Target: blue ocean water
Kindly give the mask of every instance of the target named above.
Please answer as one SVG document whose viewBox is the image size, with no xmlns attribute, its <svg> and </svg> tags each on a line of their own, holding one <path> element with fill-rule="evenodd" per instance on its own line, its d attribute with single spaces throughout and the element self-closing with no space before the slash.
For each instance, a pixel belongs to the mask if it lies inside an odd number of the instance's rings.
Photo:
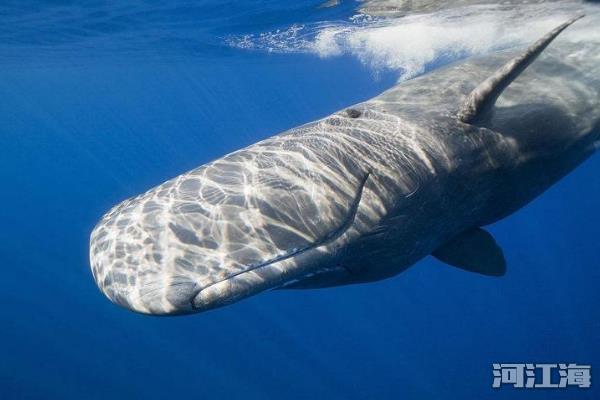
<svg viewBox="0 0 600 400">
<path fill-rule="evenodd" d="M 0 399 L 119 399 L 123 398 L 312 399 L 513 399 L 600 399 L 594 368 L 600 365 L 600 266 L 598 254 L 600 231 L 600 157 L 595 156 L 526 208 L 490 228 L 507 256 L 508 272 L 503 278 L 490 278 L 455 269 L 428 257 L 397 277 L 377 283 L 321 290 L 269 292 L 205 314 L 173 318 L 142 316 L 114 306 L 98 291 L 90 272 L 88 258 L 89 233 L 102 214 L 118 202 L 221 155 L 375 95 L 395 84 L 400 72 L 387 68 L 376 71 L 357 56 L 345 53 L 329 57 L 306 51 L 269 51 L 228 45 L 232 38 L 261 38 L 264 32 L 287 32 L 292 25 L 320 26 L 320 21 L 348 21 L 355 13 L 356 2 L 345 2 L 334 8 L 318 8 L 320 2 L 246 1 L 163 2 L 133 1 L 118 5 L 102 1 L 74 1 L 4 2 L 0 7 L 0 262 Z M 491 389 L 493 362 L 575 363 L 592 365 L 592 389 Z"/>
</svg>

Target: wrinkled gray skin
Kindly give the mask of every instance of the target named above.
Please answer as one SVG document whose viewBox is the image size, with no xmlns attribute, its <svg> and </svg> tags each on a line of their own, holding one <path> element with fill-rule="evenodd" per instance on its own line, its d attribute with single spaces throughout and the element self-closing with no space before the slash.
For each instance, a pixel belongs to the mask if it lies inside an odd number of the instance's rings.
<svg viewBox="0 0 600 400">
<path fill-rule="evenodd" d="M 378 280 L 397 275 L 462 232 L 503 219 L 536 197 L 590 156 L 596 149 L 600 134 L 600 44 L 594 41 L 579 43 L 566 31 L 521 75 L 501 95 L 490 119 L 477 126 L 461 123 L 456 117 L 458 108 L 470 91 L 518 52 L 498 54 L 458 63 L 396 86 L 373 99 L 245 148 L 177 177 L 120 204 L 107 213 L 92 232 L 90 248 L 92 272 L 100 289 L 115 303 L 140 313 L 161 314 L 193 313 L 222 306 L 269 289 L 285 287 L 303 288 L 331 286 Z"/>
</svg>

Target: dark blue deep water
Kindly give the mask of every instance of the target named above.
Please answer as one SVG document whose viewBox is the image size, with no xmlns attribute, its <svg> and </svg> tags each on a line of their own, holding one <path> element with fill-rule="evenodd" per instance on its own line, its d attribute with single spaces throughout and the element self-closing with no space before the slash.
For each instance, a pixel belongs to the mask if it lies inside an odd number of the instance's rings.
<svg viewBox="0 0 600 400">
<path fill-rule="evenodd" d="M 311 291 L 274 291 L 204 314 L 173 318 L 142 316 L 114 306 L 97 290 L 88 265 L 89 232 L 104 212 L 118 202 L 221 155 L 375 95 L 394 84 L 398 72 L 375 72 L 350 55 L 322 58 L 313 54 L 252 51 L 229 47 L 224 43 L 230 35 L 256 34 L 303 23 L 349 19 L 357 3 L 345 2 L 337 8 L 317 9 L 319 2 L 254 1 L 156 2 L 62 1 L 2 2 L 0 14 L 0 399 L 538 399 L 600 399 L 600 289 L 600 156 L 592 158 L 529 206 L 490 228 L 506 254 L 509 272 L 503 278 L 490 278 L 453 269 L 429 257 L 395 278 L 372 284 Z M 572 362 L 592 365 L 592 388 L 518 390 L 512 388 L 492 389 L 492 362 Z"/>
</svg>

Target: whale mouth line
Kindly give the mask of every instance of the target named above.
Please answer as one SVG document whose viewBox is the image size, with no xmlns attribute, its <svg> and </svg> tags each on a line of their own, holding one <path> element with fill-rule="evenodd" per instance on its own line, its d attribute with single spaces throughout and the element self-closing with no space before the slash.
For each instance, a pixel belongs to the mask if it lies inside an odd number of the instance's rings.
<svg viewBox="0 0 600 400">
<path fill-rule="evenodd" d="M 328 233 L 303 247 L 299 248 L 294 248 L 280 255 L 262 262 L 251 264 L 245 269 L 236 272 L 218 281 L 213 282 L 196 291 L 191 298 L 190 302 L 193 309 L 197 309 L 201 307 L 195 305 L 195 301 L 202 292 L 214 286 L 236 278 L 240 276 L 257 270 L 266 268 L 274 264 L 297 256 L 311 250 L 333 242 L 345 234 L 354 222 L 363 194 L 364 188 L 371 173 L 369 170 L 361 179 L 360 183 L 349 209 L 347 216 L 343 219 L 341 224 Z"/>
</svg>

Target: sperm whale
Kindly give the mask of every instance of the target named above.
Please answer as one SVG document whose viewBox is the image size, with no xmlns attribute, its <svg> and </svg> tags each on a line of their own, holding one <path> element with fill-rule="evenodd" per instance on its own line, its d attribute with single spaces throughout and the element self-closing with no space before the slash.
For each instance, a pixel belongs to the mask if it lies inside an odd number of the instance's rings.
<svg viewBox="0 0 600 400">
<path fill-rule="evenodd" d="M 600 138 L 600 43 L 569 41 L 568 32 L 553 40 L 580 17 L 559 26 L 523 51 L 511 51 L 467 59 L 395 86 L 376 97 L 232 153 L 179 176 L 119 204 L 104 215 L 93 230 L 90 241 L 90 265 L 98 288 L 113 302 L 139 313 L 163 315 L 189 314 L 220 307 L 271 289 L 306 289 L 369 282 L 395 276 L 429 254 L 457 268 L 492 276 L 504 275 L 507 266 L 501 248 L 483 227 L 506 217 L 534 199 L 596 151 Z"/>
</svg>

